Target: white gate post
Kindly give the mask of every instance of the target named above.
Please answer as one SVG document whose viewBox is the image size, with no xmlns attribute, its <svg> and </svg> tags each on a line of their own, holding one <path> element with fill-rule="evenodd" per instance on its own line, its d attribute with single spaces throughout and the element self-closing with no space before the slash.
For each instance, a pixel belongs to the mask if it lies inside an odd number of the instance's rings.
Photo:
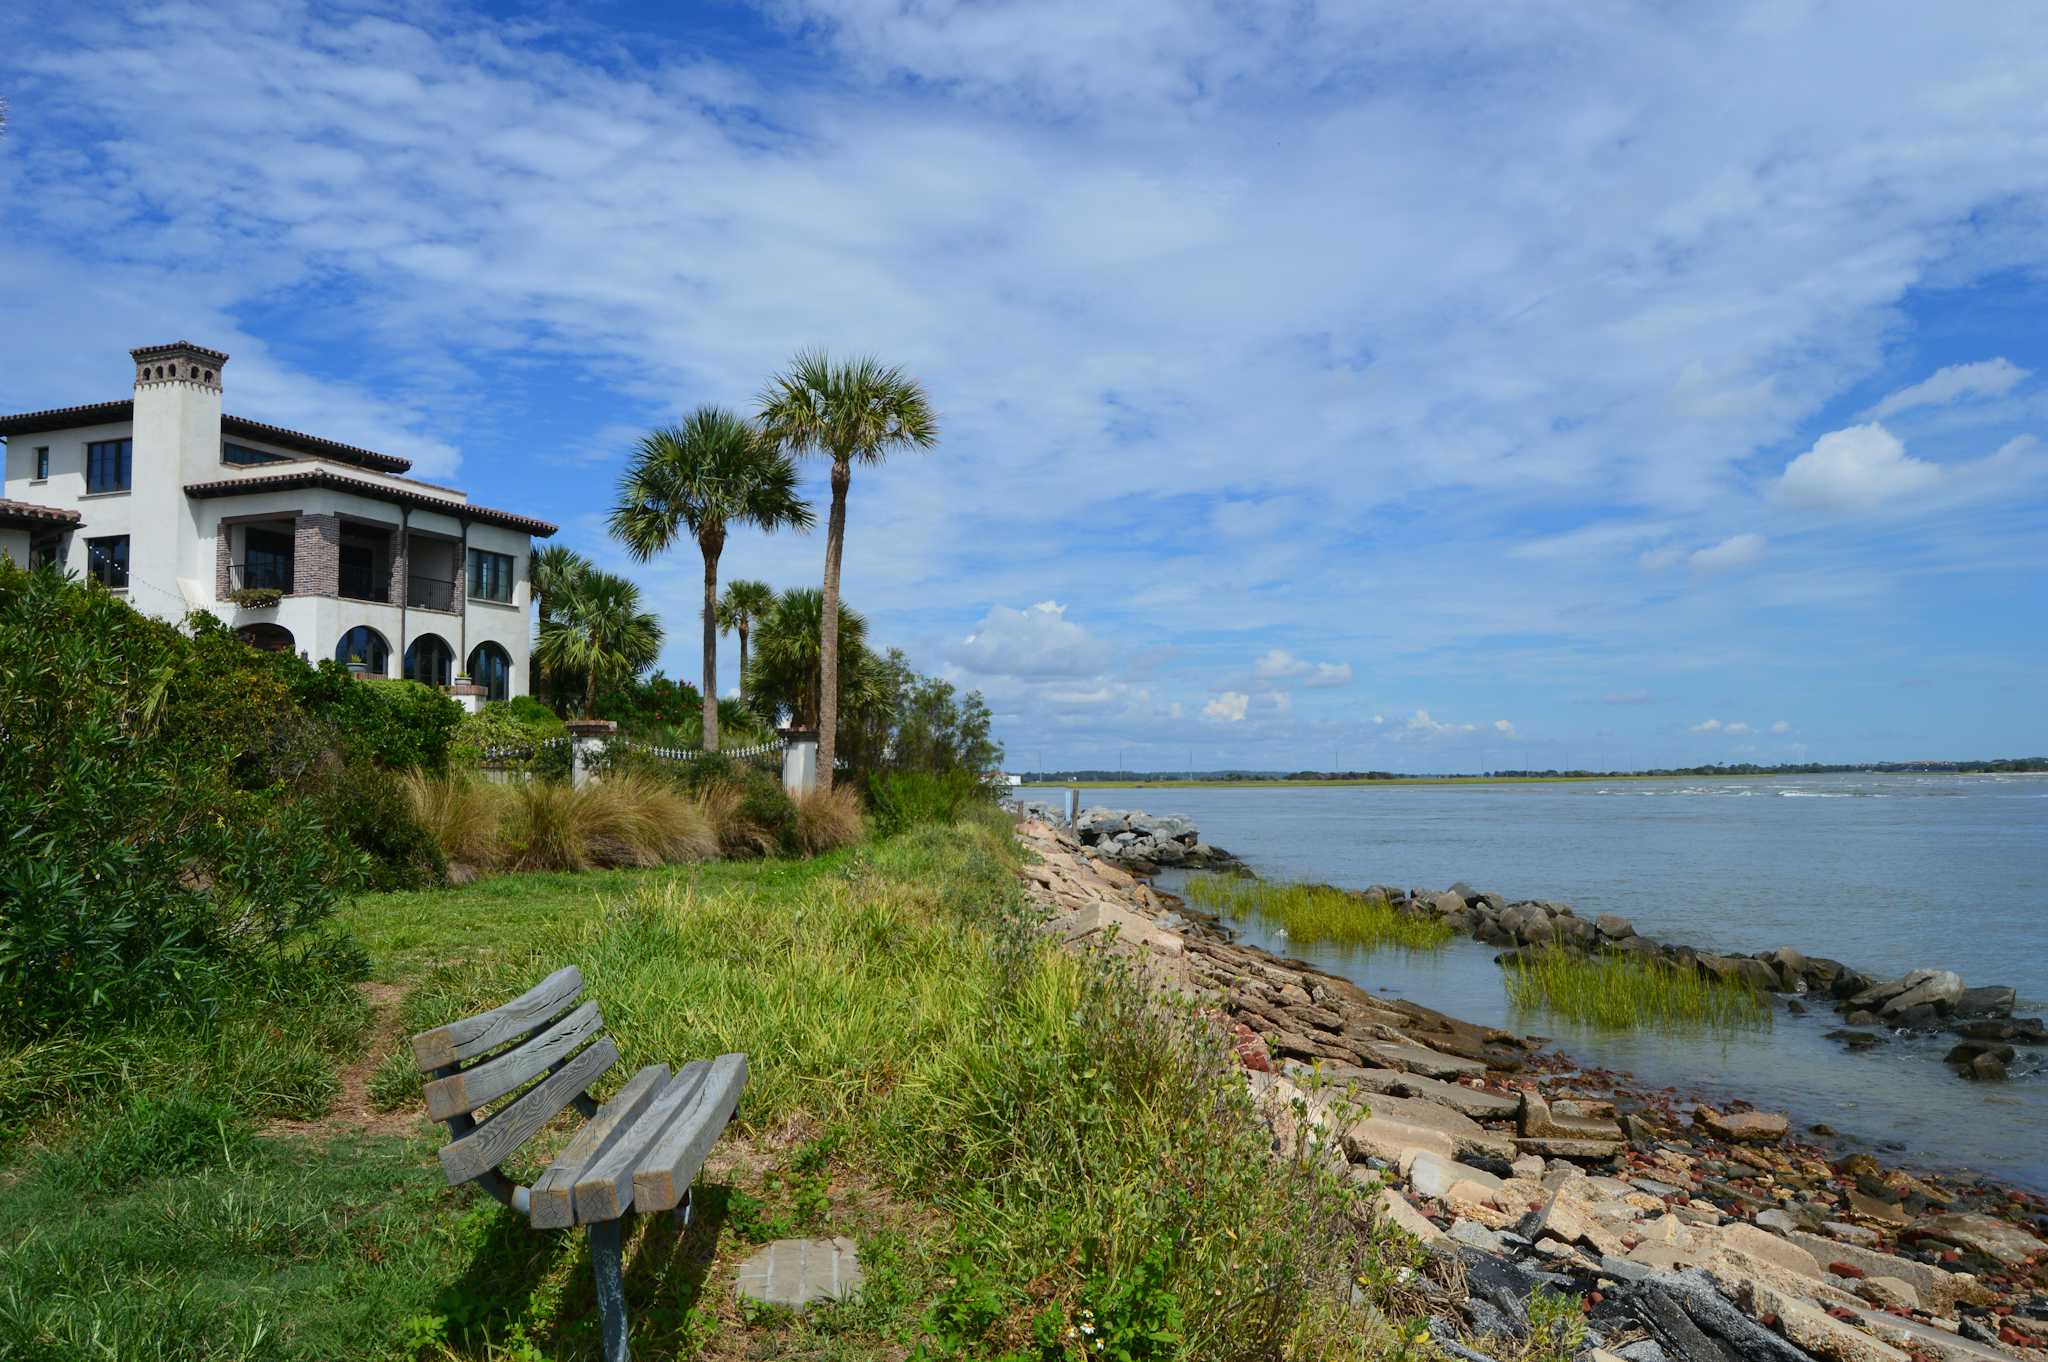
<svg viewBox="0 0 2048 1362">
<path fill-rule="evenodd" d="M 782 781 L 786 792 L 794 798 L 809 793 L 816 789 L 818 764 L 818 736 L 815 731 L 794 729 L 783 730 L 786 741 L 783 757 Z"/>
<path fill-rule="evenodd" d="M 579 789 L 596 776 L 592 767 L 617 729 L 616 722 L 596 719 L 577 719 L 568 721 L 565 726 L 572 741 L 572 784 Z"/>
</svg>

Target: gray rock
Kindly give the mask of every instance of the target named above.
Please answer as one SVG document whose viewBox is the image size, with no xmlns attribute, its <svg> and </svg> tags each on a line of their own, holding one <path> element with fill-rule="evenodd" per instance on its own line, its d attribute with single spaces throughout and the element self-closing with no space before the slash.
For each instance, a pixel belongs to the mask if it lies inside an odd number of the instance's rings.
<svg viewBox="0 0 2048 1362">
<path fill-rule="evenodd" d="M 1670 1357 L 1662 1345 L 1653 1339 L 1643 1339 L 1621 1346 L 1613 1351 L 1627 1362 L 1670 1362 Z"/>
<path fill-rule="evenodd" d="M 1599 914 L 1594 921 L 1595 928 L 1602 937 L 1616 941 L 1636 935 L 1635 928 L 1629 919 L 1613 914 Z"/>
<path fill-rule="evenodd" d="M 2016 991 L 2010 986 L 1983 986 L 1965 989 L 1952 1001 L 1952 1014 L 1961 1017 L 2008 1017 L 2012 1015 L 2016 1002 Z"/>
<path fill-rule="evenodd" d="M 1886 1001 L 1879 1010 L 1881 1016 L 1888 1018 L 1902 1016 L 1921 1006 L 1933 1006 L 1938 1010 L 1953 1003 L 1963 993 L 1963 981 L 1955 972 L 1945 971 L 1930 971 L 1929 976 L 1900 994 Z"/>
<path fill-rule="evenodd" d="M 1521 945 L 1536 944 L 1553 940 L 1556 934 L 1550 915 L 1537 904 L 1520 904 L 1507 908 L 1497 919 L 1499 927 Z"/>
<path fill-rule="evenodd" d="M 1757 1214 L 1754 1218 L 1754 1224 L 1759 1227 L 1780 1234 L 1786 1234 L 1798 1228 L 1798 1222 L 1787 1212 L 1778 1208 L 1771 1208 Z"/>
<path fill-rule="evenodd" d="M 1485 1253 L 1504 1256 L 1510 1248 L 1500 1233 L 1468 1220 L 1460 1219 L 1454 1222 L 1448 1232 L 1448 1237 L 1458 1243 Z"/>
<path fill-rule="evenodd" d="M 864 1280 L 854 1243 L 842 1237 L 823 1239 L 774 1241 L 741 1264 L 735 1289 L 741 1297 L 764 1304 L 800 1310 L 817 1300 L 847 1300 L 858 1293 Z"/>
</svg>

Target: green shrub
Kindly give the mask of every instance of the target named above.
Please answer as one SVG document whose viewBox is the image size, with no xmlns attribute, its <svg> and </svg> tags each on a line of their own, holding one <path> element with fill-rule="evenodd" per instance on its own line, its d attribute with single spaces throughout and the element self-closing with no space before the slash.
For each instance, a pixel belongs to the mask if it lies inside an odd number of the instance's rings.
<svg viewBox="0 0 2048 1362">
<path fill-rule="evenodd" d="M 323 766 L 301 786 L 296 797 L 321 818 L 331 833 L 343 839 L 366 858 L 365 887 L 378 892 L 435 887 L 447 881 L 447 862 L 440 844 L 420 817 L 402 776 L 369 764 L 337 765 Z"/>
<path fill-rule="evenodd" d="M 518 697 L 518 701 L 488 703 L 474 714 L 462 713 L 449 752 L 449 764 L 458 768 L 475 768 L 482 763 L 484 753 L 494 749 L 535 748 L 535 757 L 507 764 L 510 768 L 529 769 L 542 754 L 540 744 L 565 734 L 564 723 L 530 697 Z"/>
<path fill-rule="evenodd" d="M 336 937 L 330 923 L 341 895 L 361 881 L 362 859 L 330 833 L 312 809 L 240 788 L 232 743 L 174 706 L 202 653 L 172 627 L 137 614 L 119 599 L 50 570 L 30 574 L 0 562 L 0 1000 L 0 1034 L 18 1039 L 48 1036 L 73 1023 L 128 1021 L 165 1008 L 211 1009 L 258 978 L 361 969 L 361 955 Z M 230 700 L 220 710 L 246 727 L 254 717 Z"/>
<path fill-rule="evenodd" d="M 937 775 L 924 772 L 894 772 L 873 774 L 868 781 L 869 801 L 878 836 L 890 836 L 923 824 L 951 824 L 979 805 L 993 802 L 992 789 L 970 770 L 956 769 Z"/>
</svg>

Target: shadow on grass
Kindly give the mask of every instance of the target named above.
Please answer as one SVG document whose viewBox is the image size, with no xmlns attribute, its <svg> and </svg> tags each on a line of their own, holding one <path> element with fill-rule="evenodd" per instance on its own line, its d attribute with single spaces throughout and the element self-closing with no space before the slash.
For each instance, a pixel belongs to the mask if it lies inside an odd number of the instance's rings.
<svg viewBox="0 0 2048 1362">
<path fill-rule="evenodd" d="M 588 1357 L 600 1352 L 600 1326 L 587 1238 L 582 1229 L 536 1231 L 522 1218 L 489 1200 L 475 1208 L 468 1265 L 459 1277 L 442 1287 L 433 1300 L 445 1341 L 464 1355 L 493 1356 L 492 1349 L 523 1338 L 544 1345 L 549 1356 Z M 728 1218 L 729 1187 L 699 1186 L 690 1227 L 680 1229 L 669 1212 L 632 1217 L 626 1231 L 625 1286 L 631 1343 L 636 1354 L 661 1357 L 688 1356 L 704 1338 L 709 1320 L 695 1316 Z M 559 1295 L 549 1288 L 550 1279 L 559 1279 Z"/>
</svg>

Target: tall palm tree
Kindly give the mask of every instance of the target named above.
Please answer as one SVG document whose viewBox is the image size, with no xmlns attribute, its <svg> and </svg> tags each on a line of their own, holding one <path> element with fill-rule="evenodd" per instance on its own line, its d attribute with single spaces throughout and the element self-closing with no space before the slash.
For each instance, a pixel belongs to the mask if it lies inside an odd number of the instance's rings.
<svg viewBox="0 0 2048 1362">
<path fill-rule="evenodd" d="M 931 447 L 937 440 L 937 420 L 922 385 L 902 370 L 869 357 L 834 363 L 823 351 L 813 350 L 798 353 L 785 372 L 773 379 L 758 401 L 764 431 L 783 449 L 831 458 L 831 492 L 822 598 L 823 623 L 819 763 L 822 781 L 829 787 L 836 758 L 840 657 L 838 610 L 847 498 L 854 463 L 879 464 L 894 450 Z"/>
<path fill-rule="evenodd" d="M 747 704 L 770 723 L 785 715 L 798 727 L 816 727 L 823 707 L 823 595 L 819 589 L 801 588 L 785 592 L 758 622 L 755 651 L 745 686 Z M 837 632 L 842 658 L 850 663 L 865 656 L 866 620 L 857 612 L 841 604 L 838 611 Z M 858 669 L 850 665 L 842 670 L 850 675 Z"/>
<path fill-rule="evenodd" d="M 769 533 L 782 528 L 809 529 L 815 517 L 798 493 L 799 479 L 793 460 L 762 437 L 759 428 L 731 411 L 706 405 L 693 412 L 680 427 L 661 427 L 644 436 L 620 486 L 619 502 L 610 516 L 611 531 L 637 559 L 645 560 L 670 547 L 685 529 L 695 538 L 703 557 L 703 750 L 718 750 L 716 663 L 718 594 L 717 568 L 730 526 L 751 524 Z"/>
<path fill-rule="evenodd" d="M 748 666 L 750 634 L 754 624 L 773 610 L 777 599 L 775 590 L 767 583 L 751 579 L 736 579 L 727 583 L 718 604 L 717 619 L 720 632 L 735 632 L 739 640 L 739 668 L 743 699 Z"/>
<path fill-rule="evenodd" d="M 602 684 L 629 679 L 654 663 L 659 653 L 663 632 L 657 616 L 642 609 L 638 586 L 622 577 L 592 568 L 578 576 L 561 595 L 551 616 L 542 623 L 534 657 L 551 674 L 579 673 L 584 677 L 583 714 L 593 718 L 597 693 Z"/>
</svg>

